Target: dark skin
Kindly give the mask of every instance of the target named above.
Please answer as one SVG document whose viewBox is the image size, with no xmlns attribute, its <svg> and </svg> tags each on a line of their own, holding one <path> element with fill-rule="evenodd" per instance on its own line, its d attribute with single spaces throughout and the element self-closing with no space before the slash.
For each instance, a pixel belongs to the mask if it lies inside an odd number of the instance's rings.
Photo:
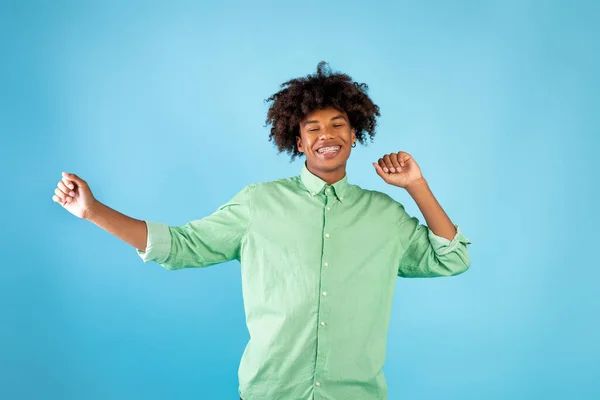
<svg viewBox="0 0 600 400">
<path fill-rule="evenodd" d="M 347 113 L 333 108 L 327 108 L 316 110 L 307 115 L 300 123 L 300 136 L 296 136 L 298 151 L 305 154 L 307 167 L 309 171 L 323 180 L 330 185 L 342 179 L 346 173 L 346 164 L 351 152 L 351 145 L 356 142 L 355 130 L 350 125 Z M 329 158 L 319 154 L 317 150 L 324 146 L 340 146 L 340 150 L 333 157 Z"/>
</svg>

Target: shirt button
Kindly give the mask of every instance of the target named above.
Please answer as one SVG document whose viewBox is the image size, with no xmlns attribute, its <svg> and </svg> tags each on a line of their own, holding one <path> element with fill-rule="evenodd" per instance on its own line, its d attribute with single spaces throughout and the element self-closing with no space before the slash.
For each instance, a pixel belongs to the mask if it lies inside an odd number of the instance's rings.
<svg viewBox="0 0 600 400">
<path fill-rule="evenodd" d="M 329 238 L 330 235 L 327 233 L 325 235 L 326 238 Z"/>
<path fill-rule="evenodd" d="M 327 188 L 326 191 L 328 193 L 332 190 L 329 188 Z"/>
<path fill-rule="evenodd" d="M 315 385 L 318 387 L 322 384 L 318 381 L 314 383 L 316 384 Z"/>
<path fill-rule="evenodd" d="M 331 207 L 326 207 L 326 210 L 329 211 L 331 210 Z"/>
<path fill-rule="evenodd" d="M 343 196 L 342 197 L 341 195 L 340 200 L 343 200 Z"/>
<path fill-rule="evenodd" d="M 321 326 L 325 326 L 325 322 L 323 321 L 319 324 L 321 324 Z"/>
<path fill-rule="evenodd" d="M 324 266 L 327 267 L 329 265 L 328 262 L 324 262 Z"/>
<path fill-rule="evenodd" d="M 311 193 L 313 197 L 314 196 L 317 194 L 314 192 Z"/>
<path fill-rule="evenodd" d="M 324 291 L 322 294 L 324 296 L 328 295 L 326 294 L 328 293 Z"/>
</svg>

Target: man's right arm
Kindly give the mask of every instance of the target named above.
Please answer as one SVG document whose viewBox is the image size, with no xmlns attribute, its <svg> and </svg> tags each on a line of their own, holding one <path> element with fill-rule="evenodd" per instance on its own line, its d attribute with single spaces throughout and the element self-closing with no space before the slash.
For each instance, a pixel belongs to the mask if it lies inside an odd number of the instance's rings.
<svg viewBox="0 0 600 400">
<path fill-rule="evenodd" d="M 204 267 L 240 258 L 242 239 L 247 231 L 251 220 L 251 194 L 257 186 L 256 184 L 247 185 L 229 201 L 220 207 L 213 213 L 203 218 L 191 221 L 182 226 L 170 226 L 162 223 L 140 220 L 129 217 L 101 203 L 95 199 L 86 181 L 73 174 L 65 172 L 54 193 L 53 200 L 74 215 L 91 222 L 136 248 L 139 255 L 145 262 L 154 261 L 167 269 L 177 269 L 195 267 Z"/>
</svg>

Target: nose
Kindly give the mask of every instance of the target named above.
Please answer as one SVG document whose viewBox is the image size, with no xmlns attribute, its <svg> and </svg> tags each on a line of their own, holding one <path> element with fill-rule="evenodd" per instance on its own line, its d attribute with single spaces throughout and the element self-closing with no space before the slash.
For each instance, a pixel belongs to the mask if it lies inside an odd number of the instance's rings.
<svg viewBox="0 0 600 400">
<path fill-rule="evenodd" d="M 333 138 L 334 137 L 332 129 L 324 127 L 321 131 L 321 134 L 319 135 L 319 139 L 322 140 L 329 138 Z"/>
</svg>

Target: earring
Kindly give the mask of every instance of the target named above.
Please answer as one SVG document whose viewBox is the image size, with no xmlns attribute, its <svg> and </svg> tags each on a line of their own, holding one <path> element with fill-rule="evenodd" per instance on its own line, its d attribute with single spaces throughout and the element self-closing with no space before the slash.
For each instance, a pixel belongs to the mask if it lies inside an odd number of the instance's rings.
<svg viewBox="0 0 600 400">
<path fill-rule="evenodd" d="M 354 142 L 351 147 L 354 148 L 356 147 L 356 142 Z"/>
</svg>

